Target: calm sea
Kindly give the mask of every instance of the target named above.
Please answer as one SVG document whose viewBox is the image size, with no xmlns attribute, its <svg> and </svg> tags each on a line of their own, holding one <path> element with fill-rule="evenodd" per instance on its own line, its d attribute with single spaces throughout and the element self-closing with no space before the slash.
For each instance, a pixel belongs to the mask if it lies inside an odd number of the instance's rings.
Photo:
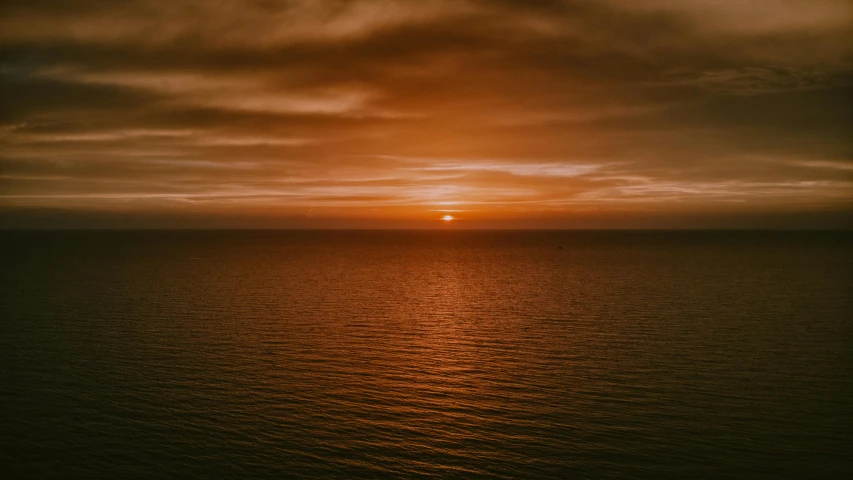
<svg viewBox="0 0 853 480">
<path fill-rule="evenodd" d="M 853 472 L 853 241 L 850 233 L 345 231 L 177 232 L 1 232 L 0 331 L 0 471 L 4 478 L 380 478 L 841 478 Z"/>
</svg>

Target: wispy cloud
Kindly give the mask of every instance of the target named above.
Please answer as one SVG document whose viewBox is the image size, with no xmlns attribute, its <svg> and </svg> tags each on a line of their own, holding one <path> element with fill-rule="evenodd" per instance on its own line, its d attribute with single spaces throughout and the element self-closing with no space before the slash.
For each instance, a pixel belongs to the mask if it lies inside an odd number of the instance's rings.
<svg viewBox="0 0 853 480">
<path fill-rule="evenodd" d="M 555 224 L 578 211 L 714 211 L 723 216 L 749 209 L 770 214 L 810 208 L 815 212 L 853 212 L 851 129 L 853 7 L 845 0 L 666 1 L 378 0 L 217 1 L 37 2 L 8 0 L 0 16 L 0 84 L 5 102 L 0 117 L 0 208 L 59 208 L 81 212 L 151 212 L 161 208 L 189 217 L 199 210 L 292 215 L 383 216 L 396 219 L 432 219 L 437 211 L 468 212 L 468 220 L 498 218 L 510 225 L 532 215 Z"/>
</svg>

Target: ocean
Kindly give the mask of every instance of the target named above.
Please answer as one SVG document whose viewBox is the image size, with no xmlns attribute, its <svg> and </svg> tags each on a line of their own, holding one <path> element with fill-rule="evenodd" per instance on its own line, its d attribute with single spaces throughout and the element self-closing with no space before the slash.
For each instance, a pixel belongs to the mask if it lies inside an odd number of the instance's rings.
<svg viewBox="0 0 853 480">
<path fill-rule="evenodd" d="M 851 232 L 438 231 L 94 231 L 0 232 L 0 407 L 0 474 L 5 478 L 839 478 L 853 474 L 853 240 Z"/>
</svg>

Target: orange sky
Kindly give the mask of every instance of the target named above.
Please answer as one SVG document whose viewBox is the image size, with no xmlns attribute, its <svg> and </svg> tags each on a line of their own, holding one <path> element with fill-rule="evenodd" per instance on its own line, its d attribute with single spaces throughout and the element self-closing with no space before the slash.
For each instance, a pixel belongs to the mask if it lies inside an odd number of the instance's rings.
<svg viewBox="0 0 853 480">
<path fill-rule="evenodd" d="M 0 73 L 4 102 L 0 120 L 0 227 L 422 228 L 680 228 L 846 227 L 853 224 L 853 108 L 853 6 L 848 0 L 616 1 L 407 0 L 219 1 L 38 2 L 11 0 L 0 7 Z M 452 214 L 451 227 L 440 218 Z"/>
</svg>

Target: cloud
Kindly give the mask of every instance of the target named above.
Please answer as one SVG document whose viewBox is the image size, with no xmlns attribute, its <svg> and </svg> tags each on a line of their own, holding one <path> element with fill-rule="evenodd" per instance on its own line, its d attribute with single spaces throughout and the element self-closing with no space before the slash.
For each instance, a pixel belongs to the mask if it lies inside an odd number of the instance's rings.
<svg viewBox="0 0 853 480">
<path fill-rule="evenodd" d="M 853 78 L 853 64 L 843 66 L 826 66 L 821 69 L 808 68 L 798 69 L 782 67 L 749 67 L 745 68 L 688 72 L 673 72 L 664 80 L 657 84 L 664 86 L 673 86 L 698 87 L 721 93 L 728 93 L 740 95 L 761 94 L 816 89 L 822 89 L 843 86 Z"/>
<path fill-rule="evenodd" d="M 852 208 L 849 164 L 853 162 L 851 99 L 853 95 L 853 46 L 848 38 L 853 19 L 849 2 L 841 0 L 677 1 L 364 0 L 165 2 L 134 0 L 118 3 L 9 0 L 0 14 L 0 85 L 5 99 L 0 119 L 0 208 L 53 208 L 150 213 L 162 209 L 191 217 L 198 208 L 301 216 L 306 208 L 315 208 L 311 219 L 384 214 L 397 220 L 431 218 L 428 212 L 449 206 L 511 223 L 531 215 L 558 220 L 581 208 L 615 211 L 713 211 L 724 217 L 748 209 L 778 214 L 803 208 L 836 212 Z"/>
<path fill-rule="evenodd" d="M 428 21 L 438 17 L 463 13 L 467 2 L 426 0 L 411 1 L 371 0 L 308 0 L 254 1 L 223 0 L 203 3 L 181 0 L 165 3 L 154 0 L 133 0 L 120 6 L 84 1 L 71 6 L 62 2 L 40 5 L 29 2 L 13 2 L 6 6 L 7 12 L 0 23 L 1 39 L 7 41 L 65 41 L 92 44 L 132 43 L 136 44 L 159 45 L 191 40 L 200 40 L 216 46 L 232 45 L 253 47 L 316 40 L 344 40 L 363 37 L 379 29 L 396 27 Z"/>
<path fill-rule="evenodd" d="M 706 29 L 716 33 L 727 33 L 753 35 L 783 34 L 793 32 L 813 32 L 847 28 L 853 16 L 853 6 L 845 0 L 814 0 L 807 2 L 796 0 L 731 0 L 724 2 L 713 0 L 692 0 L 688 1 L 668 0 L 648 0 L 641 2 L 621 2 L 617 0 L 607 0 L 611 5 L 642 12 L 666 13 L 681 16 L 701 29 Z"/>
</svg>

